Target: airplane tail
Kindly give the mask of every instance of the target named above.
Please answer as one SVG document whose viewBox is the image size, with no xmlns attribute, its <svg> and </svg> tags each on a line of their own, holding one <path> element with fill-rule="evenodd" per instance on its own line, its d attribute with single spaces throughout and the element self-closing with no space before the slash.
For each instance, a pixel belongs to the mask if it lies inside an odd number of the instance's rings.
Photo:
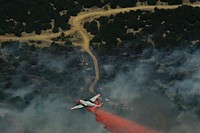
<svg viewBox="0 0 200 133">
<path fill-rule="evenodd" d="M 95 104 L 99 104 L 99 99 L 97 98 L 94 102 Z"/>
<path fill-rule="evenodd" d="M 103 102 L 102 102 L 98 104 L 96 108 L 100 108 L 102 106 Z"/>
<path fill-rule="evenodd" d="M 103 104 L 103 103 L 102 101 L 99 105 L 100 108 Z"/>
</svg>

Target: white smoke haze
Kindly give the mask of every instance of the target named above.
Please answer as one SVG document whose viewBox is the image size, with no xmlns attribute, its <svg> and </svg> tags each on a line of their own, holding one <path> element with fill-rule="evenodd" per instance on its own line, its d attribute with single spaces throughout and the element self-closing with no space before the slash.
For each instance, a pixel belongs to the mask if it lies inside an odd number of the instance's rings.
<svg viewBox="0 0 200 133">
<path fill-rule="evenodd" d="M 158 50 L 148 51 L 148 50 L 143 53 L 144 57 L 150 53 L 150 58 L 140 58 L 136 59 L 132 62 L 127 62 L 129 65 L 125 63 L 121 66 L 125 65 L 128 66 L 128 72 L 124 73 L 119 71 L 113 81 L 102 85 L 106 88 L 110 95 L 110 100 L 118 105 L 123 104 L 129 108 L 133 109 L 132 119 L 140 123 L 159 130 L 165 130 L 165 132 L 174 133 L 198 133 L 199 131 L 200 123 L 198 119 L 196 114 L 192 111 L 199 108 L 197 107 L 192 107 L 192 109 L 187 108 L 191 114 L 196 117 L 191 119 L 184 111 L 180 112 L 173 101 L 177 91 L 177 89 L 186 104 L 189 98 L 190 102 L 194 95 L 200 95 L 200 66 L 200 51 L 198 50 L 190 54 L 187 49 L 180 49 L 167 52 L 163 52 Z M 179 119 L 184 117 L 184 121 Z M 130 119 L 130 116 L 127 117 Z M 106 93 L 106 89 L 104 92 Z"/>
<path fill-rule="evenodd" d="M 169 133 L 199 133 L 200 123 L 195 112 L 199 107 L 188 107 L 187 111 L 178 109 L 174 101 L 177 90 L 180 94 L 185 107 L 193 95 L 200 95 L 199 87 L 200 71 L 200 51 L 196 50 L 195 52 L 191 53 L 184 49 L 177 49 L 172 51 L 152 50 L 145 50 L 141 56 L 130 60 L 131 61 L 119 59 L 121 63 L 121 67 L 128 67 L 126 72 L 121 70 L 117 71 L 113 70 L 117 63 L 103 65 L 102 63 L 105 74 L 116 74 L 115 78 L 108 80 L 104 83 L 99 82 L 100 86 L 104 86 L 103 94 L 109 97 L 110 103 L 104 103 L 104 109 L 111 103 L 118 105 L 122 104 L 132 108 L 119 112 L 118 114 L 143 125 Z M 81 59 L 78 54 L 56 53 L 39 50 L 35 55 L 36 62 L 33 66 L 33 70 L 36 68 L 40 70 L 34 71 L 28 69 L 29 64 L 25 61 L 20 62 L 16 75 L 13 75 L 11 88 L 5 90 L 5 92 L 10 94 L 10 97 L 20 96 L 30 103 L 24 109 L 19 109 L 11 104 L 4 106 L 0 106 L 0 133 L 86 133 L 107 133 L 103 126 L 96 122 L 94 115 L 88 112 L 84 109 L 82 110 L 70 111 L 69 108 L 73 106 L 75 98 L 85 98 L 86 92 L 82 92 L 78 89 L 83 86 L 87 87 L 84 77 L 91 77 L 89 74 L 85 76 L 81 66 L 79 64 Z M 5 56 L 12 54 L 16 54 L 15 48 L 7 48 L 0 51 Z M 39 91 L 40 94 L 29 96 L 33 91 Z M 22 76 L 26 76 L 25 81 L 21 81 Z M 114 113 L 116 109 L 111 109 Z M 76 65 L 79 67 L 74 67 Z"/>
<path fill-rule="evenodd" d="M 76 56 L 70 56 L 70 58 L 66 58 L 65 55 L 62 55 L 56 56 L 52 54 L 46 53 L 48 54 L 40 54 L 38 58 L 38 65 L 42 67 L 44 67 L 49 70 L 58 72 L 59 73 L 65 72 L 63 71 L 67 68 L 66 67 L 71 65 L 72 63 L 76 58 Z"/>
<path fill-rule="evenodd" d="M 110 83 L 105 85 L 105 87 L 111 89 L 111 93 L 110 94 L 112 99 L 118 99 L 119 102 L 126 101 L 131 101 L 135 98 L 139 96 L 138 91 L 142 89 L 145 85 L 144 83 L 147 81 L 150 76 L 150 74 L 148 70 L 144 64 L 137 63 L 139 64 L 135 67 L 137 68 L 132 68 L 133 70 L 127 73 L 119 73 L 113 82 Z"/>
<path fill-rule="evenodd" d="M 64 133 L 62 132 L 69 133 L 79 133 L 96 132 L 101 132 L 105 131 L 95 120 L 93 114 L 91 114 L 85 111 L 84 112 L 80 110 L 78 111 L 71 111 L 68 109 L 72 106 L 71 101 L 62 101 L 55 97 L 51 98 L 49 97 L 48 99 L 44 100 L 44 101 L 39 98 L 36 100 L 29 106 L 24 110 L 23 111 L 15 110 L 4 110 L 0 110 L 2 115 L 0 115 L 0 128 L 3 133 L 56 133 Z"/>
<path fill-rule="evenodd" d="M 36 90 L 36 86 L 34 85 L 30 85 L 22 88 L 19 88 L 15 90 L 11 89 L 7 89 L 5 92 L 10 94 L 14 97 L 19 96 L 24 98 L 24 95 L 25 97 L 28 93 L 29 94 L 35 90 Z"/>
<path fill-rule="evenodd" d="M 200 63 L 200 52 L 199 50 L 197 51 L 191 55 L 187 55 L 186 58 L 186 60 L 184 64 L 180 67 L 180 71 L 187 73 L 185 72 L 191 73 L 189 77 L 181 81 L 175 82 L 175 83 L 172 87 L 172 88 L 177 89 L 182 93 L 180 94 L 187 95 L 200 95 L 200 87 L 199 89 L 200 83 L 200 67 L 199 69 Z"/>
<path fill-rule="evenodd" d="M 70 108 L 75 105 L 76 98 L 80 98 L 80 95 L 78 91 L 80 87 L 85 85 L 84 80 L 83 81 L 85 75 L 82 74 L 82 66 L 80 66 L 79 56 L 81 56 L 74 52 L 70 53 L 66 51 L 59 53 L 55 53 L 50 50 L 50 48 L 45 50 L 38 49 L 35 51 L 23 51 L 19 52 L 19 48 L 18 45 L 10 45 L 0 49 L 1 51 L 0 57 L 4 56 L 6 61 L 11 56 L 11 62 L 16 55 L 19 58 L 23 57 L 22 61 L 20 61 L 15 73 L 10 80 L 11 84 L 4 91 L 8 96 L 9 101 L 0 105 L 0 133 L 88 133 L 92 132 L 97 133 L 108 133 L 100 124 L 96 122 L 94 115 L 86 111 L 86 109 L 71 111 Z M 29 63 L 33 58 L 33 62 Z M 27 61 L 25 57 L 28 57 Z"/>
<path fill-rule="evenodd" d="M 42 57 L 38 60 L 38 65 L 46 68 L 52 71 L 55 71 L 61 73 L 63 72 L 66 66 L 65 67 L 65 62 L 64 58 L 60 57 L 55 57 L 52 55 L 48 54 L 39 55 Z"/>
<path fill-rule="evenodd" d="M 173 128 L 171 130 L 169 133 L 199 133 L 200 131 L 200 123 L 197 119 L 195 115 L 189 112 L 181 112 L 179 116 L 177 117 L 177 121 L 179 124 Z"/>
</svg>

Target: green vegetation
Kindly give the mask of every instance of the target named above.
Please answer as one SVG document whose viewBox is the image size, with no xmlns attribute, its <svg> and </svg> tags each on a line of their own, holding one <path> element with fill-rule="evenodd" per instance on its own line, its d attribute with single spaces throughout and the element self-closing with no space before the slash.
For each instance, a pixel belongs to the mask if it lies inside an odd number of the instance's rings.
<svg viewBox="0 0 200 133">
<path fill-rule="evenodd" d="M 70 29 L 70 25 L 68 23 L 70 16 L 74 16 L 78 13 L 85 8 L 89 8 L 94 7 L 102 8 L 106 5 L 110 5 L 111 8 L 117 8 L 117 6 L 122 8 L 129 7 L 133 7 L 135 6 L 137 1 L 135 0 L 86 0 L 88 1 L 80 0 L 30 0 L 26 1 L 20 0 L 1 0 L 0 3 L 0 35 L 3 35 L 7 33 L 12 34 L 16 36 L 21 36 L 23 31 L 24 32 L 29 33 L 35 32 L 36 34 L 40 34 L 44 30 L 52 29 L 53 33 L 59 32 L 59 28 L 63 29 L 61 30 L 66 30 Z M 161 0 L 161 1 L 169 3 L 170 5 L 177 4 L 181 4 L 183 0 Z M 146 2 L 150 5 L 154 5 L 158 2 L 155 0 L 138 0 L 141 2 Z M 190 0 L 191 3 L 196 2 L 196 0 Z M 55 22 L 52 26 L 51 24 L 52 20 Z"/>
<path fill-rule="evenodd" d="M 141 53 L 145 47 L 166 48 L 170 48 L 180 46 L 187 45 L 192 43 L 192 41 L 196 41 L 199 46 L 198 38 L 199 39 L 200 32 L 199 27 L 200 29 L 200 8 L 195 8 L 188 6 L 182 6 L 178 8 L 173 10 L 154 9 L 156 10 L 153 12 L 137 10 L 139 11 L 132 11 L 125 13 L 120 13 L 114 16 L 112 15 L 109 17 L 101 17 L 89 23 L 85 23 L 84 27 L 92 34 L 95 35 L 91 42 L 92 47 L 99 52 L 104 52 L 110 54 L 117 53 L 115 49 L 119 50 L 119 48 L 124 49 L 129 52 L 129 54 Z M 97 21 L 100 23 L 100 27 L 98 31 L 97 27 Z"/>
<path fill-rule="evenodd" d="M 41 34 L 41 31 L 53 28 L 53 32 L 58 32 L 58 31 L 59 26 L 62 30 L 68 30 L 70 27 L 68 23 L 67 23 L 70 16 L 75 15 L 79 12 L 80 12 L 81 8 L 80 5 L 77 5 L 73 2 L 69 0 L 68 1 L 62 0 L 31 0 L 27 1 L 19 0 L 12 0 L 10 1 L 4 0 L 0 2 L 0 35 L 4 35 L 6 33 L 13 34 L 17 36 L 21 36 L 21 33 L 24 32 L 29 33 L 34 32 L 37 34 Z M 60 14 L 61 11 L 66 10 L 67 8 L 67 15 L 66 13 Z M 54 25 L 50 24 L 53 19 L 54 21 Z M 64 4 L 61 3 L 63 2 Z"/>
</svg>

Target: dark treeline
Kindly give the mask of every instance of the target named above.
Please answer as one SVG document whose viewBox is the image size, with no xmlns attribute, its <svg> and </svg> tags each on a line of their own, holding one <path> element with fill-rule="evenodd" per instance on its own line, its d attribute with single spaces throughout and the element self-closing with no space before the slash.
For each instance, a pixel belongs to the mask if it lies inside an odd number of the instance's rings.
<svg viewBox="0 0 200 133">
<path fill-rule="evenodd" d="M 0 35 L 3 35 L 7 33 L 16 35 L 17 36 L 21 36 L 22 31 L 23 32 L 30 33 L 34 31 L 37 34 L 41 34 L 42 29 L 43 30 L 52 29 L 52 32 L 59 32 L 59 27 L 63 30 L 68 30 L 70 27 L 68 23 L 70 16 L 74 16 L 82 10 L 80 9 L 86 8 L 90 8 L 95 6 L 100 8 L 106 5 L 106 4 L 110 4 L 114 9 L 118 5 L 122 7 L 135 6 L 135 2 L 131 0 L 125 0 L 121 2 L 116 2 L 112 0 L 106 0 L 102 2 L 99 0 L 91 1 L 73 0 L 75 1 L 69 0 L 31 0 L 27 1 L 19 0 L 3 0 L 1 1 L 0 2 Z M 50 24 L 52 20 L 54 20 L 54 24 L 53 26 Z"/>
<path fill-rule="evenodd" d="M 68 20 L 71 15 L 76 15 L 81 9 L 81 7 L 76 5 L 68 0 L 67 4 L 62 5 L 63 0 L 56 1 L 52 0 L 31 0 L 27 1 L 19 0 L 4 0 L 0 1 L 0 34 L 2 35 L 6 33 L 13 33 L 17 36 L 21 36 L 22 31 L 23 32 L 30 33 L 34 31 L 35 31 L 36 34 L 40 34 L 42 30 L 52 29 L 53 28 L 53 32 L 57 32 L 59 31 L 59 27 L 64 30 L 66 30 L 70 28 L 71 27 L 67 24 Z M 67 15 L 65 12 L 61 16 L 60 12 L 64 10 L 67 9 Z M 51 22 L 53 18 L 54 22 L 54 24 L 52 28 Z"/>
<path fill-rule="evenodd" d="M 101 8 L 105 6 L 106 5 L 110 5 L 111 8 L 115 8 L 118 6 L 123 8 L 126 7 L 131 7 L 135 6 L 137 1 L 131 0 L 95 0 L 86 0 L 88 1 L 80 0 L 30 0 L 26 1 L 20 0 L 1 0 L 0 3 L 0 35 L 3 35 L 7 33 L 16 35 L 17 36 L 21 36 L 22 31 L 23 32 L 30 33 L 34 31 L 37 34 L 41 34 L 42 29 L 43 30 L 52 29 L 52 32 L 59 32 L 59 29 L 66 30 L 67 30 L 71 27 L 68 23 L 70 16 L 74 16 L 78 13 L 84 8 L 98 7 Z M 183 0 L 162 0 L 160 1 L 167 2 L 170 4 L 181 4 Z M 157 3 L 157 1 L 155 0 L 147 0 L 147 4 L 153 5 Z M 53 19 L 54 21 L 54 25 L 49 24 Z M 197 0 L 190 0 L 191 2 L 195 2 Z M 146 1 L 144 0 L 138 0 L 144 2 Z"/>
<path fill-rule="evenodd" d="M 139 11 L 132 11 L 125 13 L 120 13 L 114 16 L 106 17 L 103 16 L 89 23 L 89 22 L 85 23 L 84 27 L 86 28 L 88 32 L 95 35 L 91 42 L 94 49 L 100 52 L 104 52 L 112 54 L 118 53 L 120 49 L 118 48 L 124 48 L 126 52 L 128 51 L 132 54 L 137 53 L 141 53 L 143 48 L 146 47 L 152 46 L 156 48 L 167 47 L 169 48 L 187 44 L 191 44 L 192 42 L 197 41 L 196 44 L 199 44 L 200 32 L 200 8 L 195 8 L 188 6 L 182 6 L 177 9 L 173 10 L 161 10 L 157 9 L 153 12 L 137 10 Z M 99 31 L 97 28 L 97 21 L 100 25 Z M 133 31 L 128 33 L 127 30 Z"/>
<path fill-rule="evenodd" d="M 184 3 L 183 2 L 183 0 L 160 0 L 161 2 L 165 2 L 169 4 L 170 5 L 176 5 Z M 157 2 L 157 0 L 139 0 L 139 2 L 147 2 L 147 4 L 151 5 L 155 5 Z M 189 0 L 189 2 L 193 3 L 198 1 L 200 0 Z"/>
</svg>

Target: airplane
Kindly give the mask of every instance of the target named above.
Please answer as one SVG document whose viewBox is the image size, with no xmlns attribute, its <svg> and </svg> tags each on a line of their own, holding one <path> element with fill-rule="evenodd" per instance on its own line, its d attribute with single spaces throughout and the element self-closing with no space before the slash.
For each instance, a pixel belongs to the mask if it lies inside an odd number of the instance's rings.
<svg viewBox="0 0 200 133">
<path fill-rule="evenodd" d="M 89 107 L 93 108 L 97 108 L 102 107 L 100 106 L 104 103 L 100 102 L 102 103 L 99 103 L 99 97 L 102 95 L 98 94 L 97 95 L 93 97 L 87 101 L 79 99 L 75 101 L 80 105 L 75 106 L 69 109 L 73 110 L 78 109 L 85 107 L 87 108 L 87 107 L 91 108 Z"/>
</svg>

